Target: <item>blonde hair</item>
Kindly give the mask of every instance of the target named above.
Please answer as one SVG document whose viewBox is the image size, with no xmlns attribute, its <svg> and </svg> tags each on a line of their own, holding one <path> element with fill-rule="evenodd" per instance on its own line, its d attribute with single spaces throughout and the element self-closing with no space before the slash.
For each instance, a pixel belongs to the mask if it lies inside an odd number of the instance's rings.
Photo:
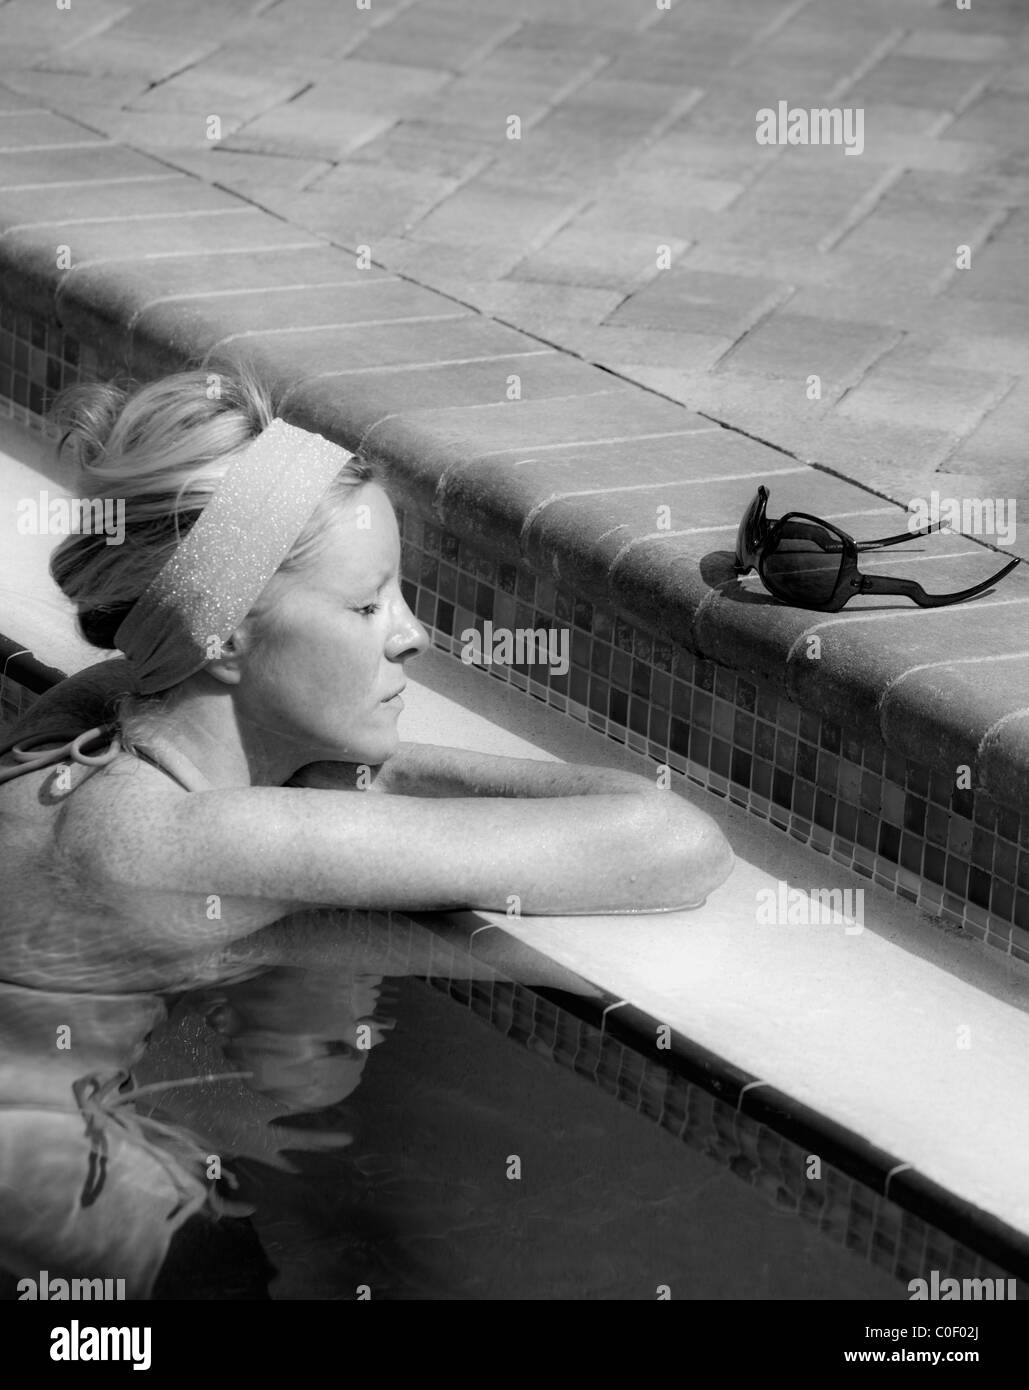
<svg viewBox="0 0 1029 1390">
<path fill-rule="evenodd" d="M 50 575 L 76 607 L 78 626 L 84 638 L 99 649 L 115 649 L 114 635 L 126 615 L 193 525 L 233 460 L 276 417 L 278 401 L 246 365 L 233 364 L 225 371 L 189 370 L 146 385 L 91 384 L 72 387 L 56 399 L 50 417 L 61 431 L 58 450 L 69 454 L 82 473 L 80 496 L 115 499 L 124 503 L 124 543 L 110 546 L 103 534 L 70 534 L 55 548 L 50 561 Z M 293 569 L 309 553 L 342 501 L 372 474 L 369 465 L 356 457 L 342 470 L 280 568 Z"/>
</svg>

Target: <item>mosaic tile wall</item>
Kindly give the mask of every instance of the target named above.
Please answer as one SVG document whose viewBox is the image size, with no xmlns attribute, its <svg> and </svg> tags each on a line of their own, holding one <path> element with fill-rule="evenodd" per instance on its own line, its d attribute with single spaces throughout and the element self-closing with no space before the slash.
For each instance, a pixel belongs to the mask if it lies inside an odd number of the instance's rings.
<svg viewBox="0 0 1029 1390">
<path fill-rule="evenodd" d="M 545 664 L 492 664 L 483 670 L 723 797 L 926 911 L 1003 950 L 1029 962 L 1029 816 L 990 801 L 984 794 L 954 788 L 949 777 L 849 733 L 742 677 L 651 636 L 601 605 L 591 604 L 516 565 L 498 562 L 487 551 L 409 512 L 401 512 L 405 595 L 441 650 L 460 656 L 467 629 L 550 630 L 566 631 L 571 668 L 562 676 Z M 93 351 L 58 330 L 0 306 L 0 409 L 35 426 L 50 394 L 75 380 L 97 378 L 108 370 Z"/>
</svg>

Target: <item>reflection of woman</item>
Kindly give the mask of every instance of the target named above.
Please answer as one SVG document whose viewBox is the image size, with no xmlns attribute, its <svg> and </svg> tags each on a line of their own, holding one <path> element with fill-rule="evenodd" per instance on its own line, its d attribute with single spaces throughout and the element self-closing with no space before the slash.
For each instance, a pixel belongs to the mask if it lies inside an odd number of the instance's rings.
<svg viewBox="0 0 1029 1390">
<path fill-rule="evenodd" d="M 714 823 L 696 809 L 628 774 L 399 744 L 396 725 L 407 660 L 428 642 L 400 593 L 398 531 L 389 501 L 358 460 L 325 439 L 281 422 L 261 388 L 241 374 L 223 376 L 212 396 L 207 374 L 187 372 L 127 395 L 111 387 L 78 388 L 64 413 L 93 495 L 125 500 L 125 544 L 108 547 L 104 535 L 69 535 L 54 553 L 51 572 L 76 606 L 87 639 L 125 655 L 62 683 L 9 732 L 0 761 L 0 971 L 4 1036 L 19 1061 L 0 1070 L 4 1173 L 30 1174 L 29 1151 L 45 1144 L 48 1196 L 26 1187 L 24 1202 L 0 1222 L 0 1266 L 126 1276 L 139 1294 L 151 1289 L 172 1229 L 202 1206 L 210 1190 L 196 1156 L 126 1123 L 118 1091 L 163 1007 L 157 996 L 218 979 L 220 961 L 233 943 L 300 906 L 419 909 L 471 906 L 504 910 L 515 896 L 526 914 L 661 909 L 700 901 L 728 874 L 732 855 Z M 24 745 L 71 738 L 100 725 L 98 738 L 25 760 Z M 123 1236 L 113 1203 L 134 1213 L 140 1228 Z"/>
</svg>

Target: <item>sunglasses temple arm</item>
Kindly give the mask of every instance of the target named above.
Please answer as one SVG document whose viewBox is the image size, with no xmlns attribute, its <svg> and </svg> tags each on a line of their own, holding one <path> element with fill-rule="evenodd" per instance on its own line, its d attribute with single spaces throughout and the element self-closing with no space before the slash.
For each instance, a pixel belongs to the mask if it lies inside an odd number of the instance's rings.
<svg viewBox="0 0 1029 1390">
<path fill-rule="evenodd" d="M 944 606 L 975 597 L 991 587 L 1022 562 L 1016 558 L 1001 570 L 978 584 L 959 592 L 944 594 L 928 594 L 917 581 L 893 578 L 861 575 L 861 592 L 867 594 L 901 594 L 910 598 L 918 605 L 924 607 Z"/>
<path fill-rule="evenodd" d="M 931 533 L 944 527 L 942 522 L 935 522 L 926 527 L 908 531 L 890 537 L 873 540 L 855 542 L 858 551 L 868 550 L 902 543 Z"/>
</svg>

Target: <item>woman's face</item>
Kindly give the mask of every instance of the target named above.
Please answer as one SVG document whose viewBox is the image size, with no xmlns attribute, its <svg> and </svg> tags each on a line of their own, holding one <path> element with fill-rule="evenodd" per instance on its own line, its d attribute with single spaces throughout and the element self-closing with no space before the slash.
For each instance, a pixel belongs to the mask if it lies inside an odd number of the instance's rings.
<svg viewBox="0 0 1029 1390">
<path fill-rule="evenodd" d="M 404 661 L 429 646 L 428 636 L 407 605 L 399 588 L 400 540 L 395 516 L 384 490 L 370 482 L 353 488 L 352 500 L 338 510 L 311 553 L 294 572 L 277 574 L 244 624 L 250 629 L 242 678 L 237 689 L 236 706 L 241 723 L 263 740 L 290 741 L 296 764 L 328 759 L 378 765 L 395 753 L 399 740 L 397 721 L 403 703 L 397 696 L 406 683 Z"/>
</svg>

